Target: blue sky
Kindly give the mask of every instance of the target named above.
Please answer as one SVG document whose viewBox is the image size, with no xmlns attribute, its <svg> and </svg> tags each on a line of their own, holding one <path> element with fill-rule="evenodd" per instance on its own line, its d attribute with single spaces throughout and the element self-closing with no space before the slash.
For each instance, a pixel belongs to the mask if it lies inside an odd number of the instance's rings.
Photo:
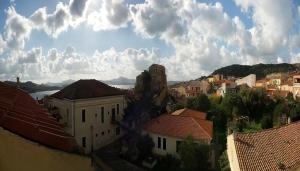
<svg viewBox="0 0 300 171">
<path fill-rule="evenodd" d="M 152 63 L 159 63 L 166 66 L 169 80 L 185 80 L 197 78 L 210 73 L 220 67 L 236 63 L 243 64 L 297 62 L 300 58 L 299 48 L 300 40 L 299 28 L 300 14 L 300 0 L 268 0 L 264 1 L 254 0 L 200 0 L 196 1 L 182 0 L 167 0 L 162 3 L 158 0 L 111 0 L 39 0 L 35 1 L 27 0 L 4 1 L 0 2 L 0 59 L 0 80 L 10 79 L 19 76 L 25 80 L 34 80 L 38 82 L 45 82 L 59 77 L 58 81 L 72 78 L 76 79 L 83 78 L 111 79 L 121 76 L 133 78 Z M 41 10 L 45 6 L 47 11 Z"/>
</svg>

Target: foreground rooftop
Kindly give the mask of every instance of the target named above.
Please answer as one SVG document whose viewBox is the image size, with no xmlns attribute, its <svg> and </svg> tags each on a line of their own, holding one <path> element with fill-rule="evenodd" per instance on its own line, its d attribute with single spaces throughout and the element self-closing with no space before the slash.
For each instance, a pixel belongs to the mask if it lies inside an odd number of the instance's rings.
<svg viewBox="0 0 300 171">
<path fill-rule="evenodd" d="M 32 140 L 51 147 L 66 151 L 71 151 L 75 148 L 76 144 L 73 138 L 64 132 L 62 125 L 58 123 L 56 119 L 53 117 L 34 100 L 29 94 L 22 90 L 4 83 L 0 81 L 0 126 L 12 132 Z"/>
<path fill-rule="evenodd" d="M 291 124 L 258 132 L 252 133 L 234 133 L 228 137 L 228 155 L 231 167 L 231 170 L 235 162 L 234 159 L 236 156 L 238 165 L 241 171 L 265 170 L 272 171 L 293 170 L 300 169 L 300 122 L 296 122 Z M 234 147 L 229 146 L 233 143 Z"/>
</svg>

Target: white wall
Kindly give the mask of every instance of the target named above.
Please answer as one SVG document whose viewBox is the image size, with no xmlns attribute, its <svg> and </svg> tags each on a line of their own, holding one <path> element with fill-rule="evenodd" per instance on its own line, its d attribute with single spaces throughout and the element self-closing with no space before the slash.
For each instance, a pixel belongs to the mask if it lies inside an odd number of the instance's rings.
<svg viewBox="0 0 300 171">
<path fill-rule="evenodd" d="M 179 141 L 183 141 L 183 139 L 179 138 L 162 135 L 157 134 L 149 132 L 143 131 L 144 134 L 148 134 L 152 139 L 155 144 L 155 147 L 153 149 L 153 153 L 160 155 L 165 155 L 170 154 L 174 156 L 179 158 L 179 154 L 176 151 L 176 142 Z M 211 142 L 203 141 L 195 141 L 195 142 L 200 144 L 200 143 L 209 145 L 210 143 Z M 163 149 L 163 141 L 164 137 L 166 140 L 166 149 Z M 158 147 L 158 137 L 162 138 L 161 139 L 161 145 L 159 149 Z"/>
<path fill-rule="evenodd" d="M 227 152 L 229 163 L 230 163 L 230 167 L 232 171 L 240 171 L 240 169 L 237 156 L 234 140 L 234 138 L 233 134 L 232 134 L 227 137 Z"/>
<path fill-rule="evenodd" d="M 235 81 L 237 84 L 237 85 L 246 84 L 250 87 L 254 87 L 256 83 L 256 76 L 255 74 L 251 74 L 243 78 L 239 79 Z"/>
</svg>

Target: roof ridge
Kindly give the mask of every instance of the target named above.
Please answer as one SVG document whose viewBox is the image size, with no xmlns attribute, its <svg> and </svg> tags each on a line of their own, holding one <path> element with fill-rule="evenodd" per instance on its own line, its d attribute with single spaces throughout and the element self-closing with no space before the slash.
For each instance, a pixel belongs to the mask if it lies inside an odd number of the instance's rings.
<svg viewBox="0 0 300 171">
<path fill-rule="evenodd" d="M 232 134 L 236 135 L 239 134 L 244 135 L 249 134 L 253 134 L 265 132 L 269 132 L 270 131 L 279 129 L 290 126 L 300 123 L 300 119 L 299 121 L 292 122 L 288 124 L 279 126 L 280 127 L 275 127 L 266 129 L 260 130 L 253 132 L 235 132 Z"/>
<path fill-rule="evenodd" d="M 204 130 L 205 134 L 208 135 L 212 140 L 212 138 L 206 130 L 197 122 L 195 118 L 191 117 L 190 118 L 195 122 L 196 122 L 197 125 L 203 130 Z"/>
</svg>

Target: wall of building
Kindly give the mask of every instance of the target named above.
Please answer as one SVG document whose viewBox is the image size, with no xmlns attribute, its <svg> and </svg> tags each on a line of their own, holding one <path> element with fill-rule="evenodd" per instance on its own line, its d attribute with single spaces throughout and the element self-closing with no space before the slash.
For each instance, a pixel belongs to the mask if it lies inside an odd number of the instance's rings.
<svg viewBox="0 0 300 171">
<path fill-rule="evenodd" d="M 288 91 L 293 92 L 293 87 L 288 85 L 281 85 L 280 88 L 280 90 Z"/>
<path fill-rule="evenodd" d="M 237 156 L 234 140 L 234 138 L 233 134 L 232 134 L 227 137 L 227 153 L 230 166 L 231 170 L 234 171 L 240 171 L 240 169 Z"/>
<path fill-rule="evenodd" d="M 34 171 L 65 171 L 69 170 L 76 171 L 94 171 L 94 169 L 91 165 L 91 160 L 87 157 L 69 153 L 64 152 L 50 148 L 44 146 L 34 142 L 30 141 L 10 132 L 5 130 L 0 127 L 0 171 L 19 171 L 23 170 Z"/>
<path fill-rule="evenodd" d="M 73 136 L 74 136 L 73 121 L 73 117 L 72 113 L 74 112 L 74 102 L 70 100 L 64 99 L 65 100 L 57 99 L 51 99 L 49 102 L 50 108 L 57 107 L 59 114 L 63 117 L 58 121 L 65 126 L 64 128 L 66 132 Z"/>
<path fill-rule="evenodd" d="M 256 83 L 256 76 L 255 74 L 251 74 L 243 78 L 236 80 L 237 85 L 246 84 L 250 87 L 254 87 Z"/>
<path fill-rule="evenodd" d="M 92 151 L 100 148 L 112 142 L 120 137 L 124 133 L 121 129 L 117 124 L 112 122 L 112 110 L 115 109 L 115 115 L 116 121 L 121 121 L 124 115 L 125 101 L 123 96 L 111 96 L 109 97 L 102 97 L 90 99 L 86 99 L 76 100 L 71 102 L 68 100 L 62 100 L 56 99 L 52 100 L 52 105 L 59 105 L 55 107 L 60 108 L 60 111 L 66 111 L 66 107 L 70 107 L 69 111 L 71 111 L 72 116 L 68 123 L 71 125 L 75 125 L 72 136 L 73 135 L 77 143 L 80 146 L 84 149 L 86 153 L 90 153 Z M 102 123 L 102 114 L 101 110 L 102 106 L 104 109 L 104 120 Z M 85 112 L 85 120 L 83 123 L 82 114 L 83 109 Z M 116 135 L 117 128 L 120 130 L 120 134 Z M 85 138 L 85 146 L 84 148 L 83 141 L 84 136 Z M 117 109 L 117 105 L 119 105 L 119 114 Z M 65 103 L 59 102 L 61 101 L 65 101 Z M 69 101 L 71 104 L 70 106 Z"/>
<path fill-rule="evenodd" d="M 153 153 L 160 155 L 165 155 L 170 154 L 176 157 L 179 157 L 179 155 L 176 150 L 177 150 L 177 141 L 183 141 L 183 139 L 162 135 L 157 134 L 149 132 L 145 132 L 144 130 L 144 134 L 148 134 L 152 139 L 155 144 L 154 148 L 153 149 Z M 204 141 L 203 141 L 196 141 L 197 143 L 208 144 L 209 146 L 210 142 Z M 166 140 L 166 149 L 163 149 L 163 141 L 164 137 Z M 161 139 L 161 144 L 159 149 L 158 147 L 158 137 L 162 138 Z"/>
</svg>

